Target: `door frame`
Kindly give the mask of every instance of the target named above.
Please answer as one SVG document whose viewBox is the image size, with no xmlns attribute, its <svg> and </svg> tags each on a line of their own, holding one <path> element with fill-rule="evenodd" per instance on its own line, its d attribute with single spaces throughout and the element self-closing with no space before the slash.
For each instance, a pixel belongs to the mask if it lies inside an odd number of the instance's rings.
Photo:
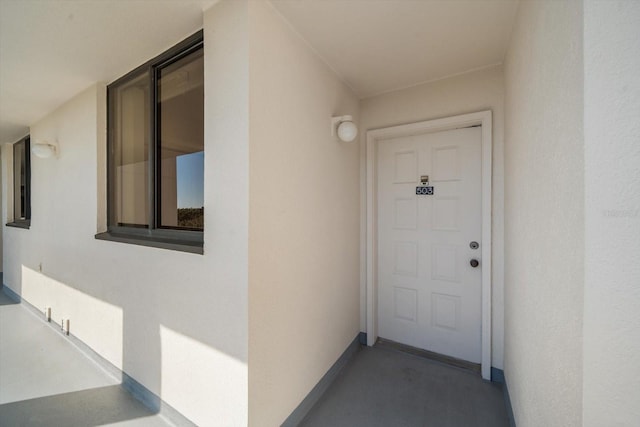
<svg viewBox="0 0 640 427">
<path fill-rule="evenodd" d="M 377 151 L 379 141 L 385 139 L 424 134 L 478 125 L 482 126 L 481 156 L 482 184 L 482 245 L 481 249 L 482 277 L 481 316 L 482 317 L 481 342 L 482 355 L 481 362 L 482 379 L 490 380 L 491 366 L 491 340 L 492 247 L 492 110 L 479 112 L 371 130 L 366 133 L 366 295 L 366 318 L 367 346 L 374 345 L 378 337 L 377 313 L 378 299 L 377 266 Z"/>
</svg>

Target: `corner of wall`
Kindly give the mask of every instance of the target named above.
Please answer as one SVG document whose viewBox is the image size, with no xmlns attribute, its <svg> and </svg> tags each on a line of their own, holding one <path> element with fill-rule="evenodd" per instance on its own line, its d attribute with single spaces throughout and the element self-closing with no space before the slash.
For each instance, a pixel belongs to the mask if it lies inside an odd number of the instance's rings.
<svg viewBox="0 0 640 427">
<path fill-rule="evenodd" d="M 640 158 L 640 77 L 640 1 L 606 1 L 584 0 L 584 89 L 585 201 L 585 260 L 583 354 L 583 419 L 585 427 L 640 425 L 640 275 Z"/>
<path fill-rule="evenodd" d="M 358 333 L 359 288 L 358 265 L 358 144 L 340 142 L 331 135 L 331 115 L 351 114 L 357 119 L 359 111 L 358 99 L 307 43 L 273 7 L 265 2 L 250 2 L 250 224 L 249 403 L 249 425 L 281 425 L 319 381 Z"/>
<path fill-rule="evenodd" d="M 548 1 L 523 1 L 519 6 L 505 61 L 505 371 L 516 420 L 523 425 L 552 425 L 575 426 L 582 424 L 582 336 L 584 281 L 584 217 L 583 62 L 581 1 Z"/>
</svg>

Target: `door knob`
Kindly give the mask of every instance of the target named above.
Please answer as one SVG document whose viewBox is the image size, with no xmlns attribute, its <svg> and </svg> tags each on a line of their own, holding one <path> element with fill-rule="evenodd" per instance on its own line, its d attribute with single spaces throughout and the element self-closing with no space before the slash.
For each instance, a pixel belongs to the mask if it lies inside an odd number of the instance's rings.
<svg viewBox="0 0 640 427">
<path fill-rule="evenodd" d="M 475 268 L 479 265 L 479 261 L 476 259 L 471 259 L 470 262 L 471 267 Z"/>
</svg>

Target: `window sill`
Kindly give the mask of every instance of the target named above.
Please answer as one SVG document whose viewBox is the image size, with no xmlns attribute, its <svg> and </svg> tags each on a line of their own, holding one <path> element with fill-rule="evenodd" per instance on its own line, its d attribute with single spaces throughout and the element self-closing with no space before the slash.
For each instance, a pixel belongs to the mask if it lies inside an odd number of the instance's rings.
<svg viewBox="0 0 640 427">
<path fill-rule="evenodd" d="M 30 228 L 30 221 L 13 221 L 15 222 L 10 222 L 6 224 L 6 226 L 11 227 L 17 228 L 28 229 Z"/>
<path fill-rule="evenodd" d="M 198 242 L 179 241 L 168 239 L 149 238 L 141 236 L 132 236 L 127 234 L 123 234 L 111 232 L 103 232 L 95 235 L 96 240 L 101 240 L 124 243 L 171 250 L 179 251 L 198 254 L 203 254 L 203 242 Z"/>
</svg>

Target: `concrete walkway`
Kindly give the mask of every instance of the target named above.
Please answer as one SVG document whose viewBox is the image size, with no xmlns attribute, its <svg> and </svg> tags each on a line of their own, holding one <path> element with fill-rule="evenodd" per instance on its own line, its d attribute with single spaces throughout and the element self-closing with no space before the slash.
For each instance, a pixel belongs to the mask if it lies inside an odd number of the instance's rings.
<svg viewBox="0 0 640 427">
<path fill-rule="evenodd" d="M 336 380 L 300 424 L 305 427 L 487 427 L 508 427 L 508 419 L 501 385 L 482 380 L 478 373 L 454 367 L 389 348 L 375 346 L 362 348 L 345 367 Z"/>
<path fill-rule="evenodd" d="M 159 414 L 153 413 L 122 388 L 119 380 L 102 369 L 78 349 L 63 335 L 21 304 L 16 303 L 0 290 L 0 427 L 33 426 L 62 427 L 82 427 L 103 425 L 153 427 L 171 425 Z"/>
<path fill-rule="evenodd" d="M 0 290 L 0 427 L 33 426 L 61 427 L 112 426 L 164 426 L 171 425 L 162 415 L 149 410 L 120 386 L 120 382 L 83 353 L 56 329 L 22 305 L 12 301 Z M 476 373 L 385 347 L 364 347 L 349 361 L 337 379 L 301 423 L 303 427 L 459 427 L 507 427 L 508 423 L 501 385 L 484 381 Z"/>
</svg>

